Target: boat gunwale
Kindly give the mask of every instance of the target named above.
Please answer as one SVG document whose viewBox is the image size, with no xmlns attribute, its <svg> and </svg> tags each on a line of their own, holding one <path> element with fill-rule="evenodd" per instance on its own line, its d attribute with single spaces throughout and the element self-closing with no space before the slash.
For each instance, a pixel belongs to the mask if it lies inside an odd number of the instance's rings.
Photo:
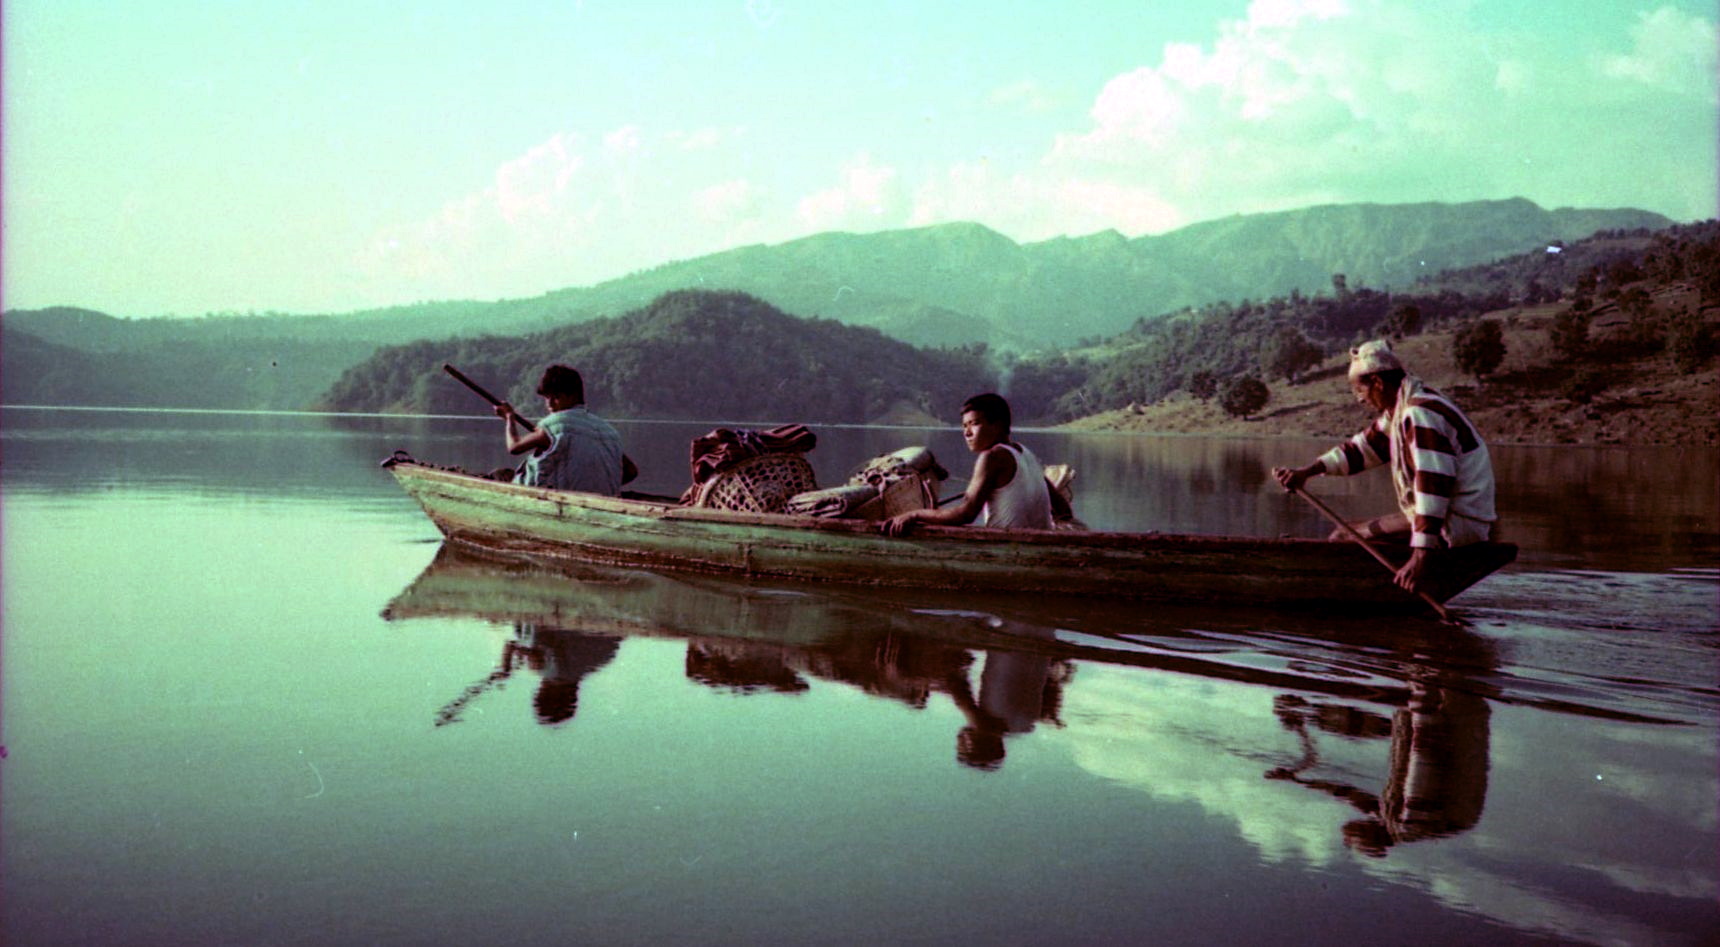
<svg viewBox="0 0 1720 947">
<path fill-rule="evenodd" d="M 1298 548 L 1328 548 L 1339 544 L 1327 539 L 1308 537 L 1263 538 L 1170 533 L 1091 530 L 1048 530 L 919 524 L 907 537 L 884 537 L 878 521 L 824 517 L 802 514 L 768 513 L 682 506 L 676 503 L 552 489 L 489 480 L 473 474 L 447 470 L 418 462 L 401 462 L 389 466 L 397 477 L 409 476 L 444 481 L 483 493 L 529 497 L 561 505 L 569 503 L 592 509 L 654 520 L 774 528 L 798 533 L 813 532 L 878 535 L 882 538 L 909 541 L 919 538 L 990 544 L 1013 543 L 1094 548 L 1156 546 L 1293 549 Z"/>
</svg>

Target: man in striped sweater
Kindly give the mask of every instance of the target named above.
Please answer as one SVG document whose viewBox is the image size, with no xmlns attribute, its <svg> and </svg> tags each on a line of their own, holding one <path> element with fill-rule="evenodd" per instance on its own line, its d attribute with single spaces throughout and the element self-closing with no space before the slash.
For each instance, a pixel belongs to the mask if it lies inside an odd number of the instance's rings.
<svg viewBox="0 0 1720 947">
<path fill-rule="evenodd" d="M 1274 468 L 1273 475 L 1288 491 L 1298 489 L 1311 477 L 1323 474 L 1347 476 L 1390 462 L 1400 511 L 1355 525 L 1363 537 L 1399 542 L 1408 539 L 1412 557 L 1397 573 L 1396 584 L 1413 592 L 1424 591 L 1429 561 L 1433 551 L 1490 540 L 1496 519 L 1494 476 L 1488 450 L 1471 422 L 1455 404 L 1407 371 L 1385 341 L 1372 341 L 1353 349 L 1349 377 L 1355 398 L 1379 414 L 1373 424 L 1302 468 Z M 1333 540 L 1346 538 L 1342 531 L 1336 531 Z"/>
</svg>

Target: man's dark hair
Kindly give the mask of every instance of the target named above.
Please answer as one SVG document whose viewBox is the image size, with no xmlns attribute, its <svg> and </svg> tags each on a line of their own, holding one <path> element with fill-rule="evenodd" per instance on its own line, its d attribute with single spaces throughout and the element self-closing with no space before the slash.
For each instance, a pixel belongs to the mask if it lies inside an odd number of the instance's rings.
<svg viewBox="0 0 1720 947">
<path fill-rule="evenodd" d="M 577 404 L 583 404 L 585 399 L 582 378 L 576 369 L 561 364 L 554 364 L 545 369 L 537 389 L 538 395 L 567 397 Z"/>
<path fill-rule="evenodd" d="M 976 412 L 987 421 L 1000 424 L 1007 433 L 1011 426 L 1011 411 L 1007 401 L 996 393 L 983 393 L 969 398 L 963 404 L 960 412 L 964 415 L 970 411 Z"/>
</svg>

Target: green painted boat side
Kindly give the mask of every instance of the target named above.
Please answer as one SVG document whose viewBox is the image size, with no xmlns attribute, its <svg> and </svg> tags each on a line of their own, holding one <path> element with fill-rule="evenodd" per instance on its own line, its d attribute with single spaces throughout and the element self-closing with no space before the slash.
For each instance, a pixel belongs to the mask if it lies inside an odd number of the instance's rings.
<svg viewBox="0 0 1720 947">
<path fill-rule="evenodd" d="M 1313 539 L 1260 539 L 1140 533 L 923 527 L 904 538 L 885 537 L 872 522 L 691 508 L 665 503 L 549 490 L 503 483 L 403 460 L 387 467 L 451 543 L 519 559 L 548 562 L 569 561 L 894 587 L 1067 594 L 1195 603 L 1314 605 L 1393 610 L 1425 608 L 1425 604 L 1393 585 L 1386 571 L 1357 545 Z M 1482 544 L 1447 553 L 1435 597 L 1443 602 L 1514 559 L 1517 549 L 1509 544 Z M 1408 550 L 1382 550 L 1401 559 Z"/>
</svg>

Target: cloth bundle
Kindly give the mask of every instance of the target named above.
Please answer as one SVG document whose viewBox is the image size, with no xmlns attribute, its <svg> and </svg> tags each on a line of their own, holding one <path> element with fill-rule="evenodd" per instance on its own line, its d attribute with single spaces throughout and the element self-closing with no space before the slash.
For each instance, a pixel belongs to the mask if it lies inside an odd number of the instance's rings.
<svg viewBox="0 0 1720 947">
<path fill-rule="evenodd" d="M 872 459 L 851 477 L 847 485 L 803 493 L 789 499 L 787 512 L 825 517 L 856 517 L 874 519 L 934 503 L 937 484 L 949 477 L 928 448 L 913 445 Z"/>
<path fill-rule="evenodd" d="M 930 480 L 942 481 L 948 479 L 949 473 L 939 465 L 931 451 L 923 446 L 910 446 L 873 459 L 849 479 L 852 484 L 868 484 L 880 490 L 889 483 L 914 475 Z"/>
<path fill-rule="evenodd" d="M 870 484 L 860 483 L 801 493 L 789 499 L 786 509 L 787 513 L 835 518 L 847 516 L 864 504 L 878 497 L 879 490 Z"/>
<path fill-rule="evenodd" d="M 692 483 L 697 486 L 736 463 L 764 453 L 806 453 L 816 446 L 816 435 L 803 425 L 793 424 L 762 430 L 717 428 L 693 440 L 690 449 Z"/>
</svg>

